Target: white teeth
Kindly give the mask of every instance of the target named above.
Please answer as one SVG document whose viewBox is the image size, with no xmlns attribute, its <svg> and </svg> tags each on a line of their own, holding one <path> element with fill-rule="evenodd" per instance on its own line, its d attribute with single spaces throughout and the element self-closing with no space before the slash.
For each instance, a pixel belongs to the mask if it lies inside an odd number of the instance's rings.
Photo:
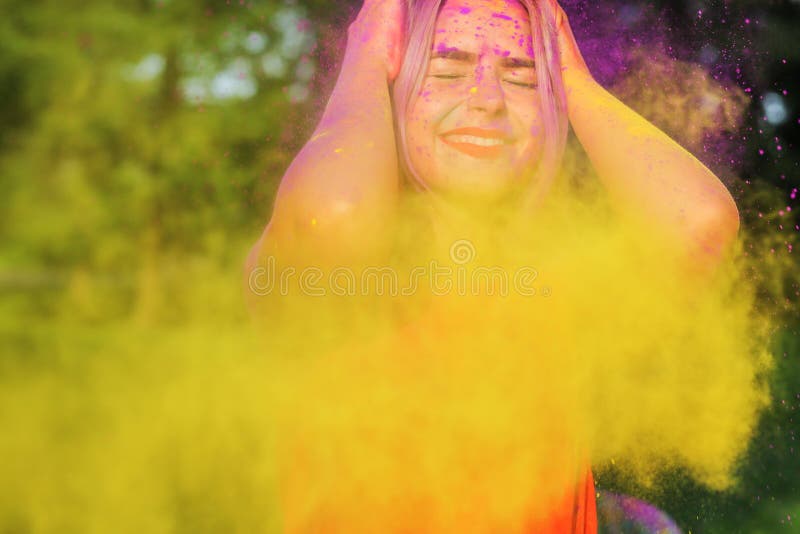
<svg viewBox="0 0 800 534">
<path fill-rule="evenodd" d="M 504 144 L 504 140 L 499 139 L 480 137 L 468 135 L 452 135 L 447 137 L 450 142 L 457 143 L 467 143 L 482 146 L 495 146 Z"/>
</svg>

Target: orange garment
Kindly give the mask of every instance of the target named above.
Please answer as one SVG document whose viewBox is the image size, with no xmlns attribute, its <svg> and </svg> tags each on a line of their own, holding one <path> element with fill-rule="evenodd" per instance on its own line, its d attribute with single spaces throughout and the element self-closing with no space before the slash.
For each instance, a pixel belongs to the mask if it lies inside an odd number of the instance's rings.
<svg viewBox="0 0 800 534">
<path fill-rule="evenodd" d="M 568 493 L 553 511 L 542 519 L 529 522 L 521 534 L 597 534 L 596 495 L 591 471 L 587 471 L 585 478 L 576 488 L 574 492 Z M 360 521 L 341 517 L 343 510 L 337 510 L 320 508 L 298 524 L 292 517 L 285 517 L 289 520 L 284 523 L 284 533 L 289 534 L 370 534 L 373 527 L 358 527 Z M 423 507 L 414 507 L 412 503 L 407 503 L 385 516 L 381 528 L 383 532 L 394 534 L 450 534 L 456 530 L 445 532 L 431 532 L 424 517 L 419 516 Z M 373 515 L 375 510 L 359 509 L 358 514 Z M 293 504 L 284 500 L 284 506 Z M 284 507 L 284 512 L 293 513 Z M 284 499 L 290 496 L 283 494 Z M 302 493 L 302 488 L 296 488 Z"/>
<path fill-rule="evenodd" d="M 436 509 L 441 503 L 427 501 L 423 495 L 405 494 L 387 503 L 379 498 L 373 501 L 368 489 L 362 498 L 352 490 L 347 461 L 339 462 L 335 453 L 320 458 L 316 455 L 328 453 L 324 443 L 306 441 L 298 435 L 297 441 L 288 441 L 282 466 L 283 477 L 279 491 L 284 517 L 284 534 L 371 534 L 378 531 L 390 534 L 453 534 L 457 532 L 481 532 L 480 522 L 470 525 L 469 508 L 455 520 L 464 524 L 439 523 L 436 519 Z M 432 306 L 423 310 L 384 339 L 375 340 L 357 348 L 357 352 L 369 355 L 361 361 L 353 357 L 353 346 L 345 347 L 322 362 L 348 361 L 348 373 L 364 376 L 377 372 L 393 374 L 399 383 L 412 383 L 428 369 L 428 363 L 434 358 L 457 358 L 473 338 L 462 334 L 479 324 L 487 308 L 474 306 L 439 308 Z M 556 479 L 562 484 L 565 470 L 574 473 L 575 485 L 552 504 L 537 502 L 537 513 L 515 524 L 513 532 L 486 530 L 489 534 L 597 534 L 596 496 L 592 474 L 580 452 L 571 455 L 572 446 L 567 436 L 559 439 L 557 431 L 547 435 L 552 441 L 552 454 L 544 453 L 558 467 Z M 341 471 L 332 482 L 329 478 L 320 488 L 319 467 L 330 476 L 332 465 Z M 373 368 L 369 367 L 376 353 L 387 358 Z M 436 349 L 443 346 L 452 348 L 447 354 L 436 353 Z M 539 482 L 532 479 L 530 484 L 537 484 L 552 479 L 545 473 Z M 400 452 L 397 462 L 408 462 L 408 458 Z M 415 468 L 412 462 L 406 468 L 412 473 Z M 325 410 L 325 401 L 321 401 L 320 409 Z M 419 492 L 424 495 L 426 487 Z"/>
<path fill-rule="evenodd" d="M 579 483 L 574 492 L 568 493 L 548 517 L 542 520 L 531 523 L 526 529 L 526 534 L 596 534 L 598 530 L 596 508 L 596 494 L 591 470 L 587 470 L 583 481 Z"/>
<path fill-rule="evenodd" d="M 470 325 L 481 325 L 487 307 L 471 305 L 473 306 L 436 308 L 435 304 L 399 328 L 395 346 L 401 349 L 398 354 L 430 354 L 429 347 L 436 346 L 436 342 L 431 343 L 430 336 L 435 338 L 453 335 L 457 338 L 470 339 L 460 333 L 470 330 Z M 525 527 L 524 534 L 597 534 L 598 527 L 596 505 L 596 493 L 592 472 L 586 466 L 585 473 L 576 485 L 574 491 L 568 491 L 545 518 L 531 520 Z M 525 329 L 524 325 L 520 324 L 520 329 Z M 444 346 L 452 346 L 449 342 Z M 577 473 L 583 471 L 578 468 Z"/>
</svg>

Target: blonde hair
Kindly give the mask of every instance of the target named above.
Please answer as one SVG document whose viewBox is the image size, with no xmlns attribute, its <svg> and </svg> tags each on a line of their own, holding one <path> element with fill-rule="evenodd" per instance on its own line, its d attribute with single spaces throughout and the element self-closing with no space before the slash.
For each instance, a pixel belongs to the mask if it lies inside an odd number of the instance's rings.
<svg viewBox="0 0 800 534">
<path fill-rule="evenodd" d="M 537 62 L 537 72 L 545 139 L 542 156 L 536 171 L 535 183 L 539 189 L 538 195 L 542 196 L 548 191 L 554 180 L 562 159 L 568 132 L 568 123 L 566 111 L 566 97 L 563 85 L 557 39 L 556 14 L 550 2 L 538 0 L 518 0 L 528 13 L 530 21 L 533 52 Z M 405 55 L 399 72 L 392 89 L 396 134 L 401 170 L 407 182 L 418 191 L 428 190 L 428 186 L 412 167 L 406 135 L 407 118 L 422 86 L 428 68 L 437 16 L 443 5 L 443 0 L 406 0 L 407 4 Z"/>
</svg>

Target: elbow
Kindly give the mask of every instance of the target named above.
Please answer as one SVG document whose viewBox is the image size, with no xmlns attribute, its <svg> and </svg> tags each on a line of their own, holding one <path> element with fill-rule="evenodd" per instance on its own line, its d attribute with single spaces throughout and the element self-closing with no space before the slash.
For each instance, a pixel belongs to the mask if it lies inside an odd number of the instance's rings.
<svg viewBox="0 0 800 534">
<path fill-rule="evenodd" d="M 711 225 L 714 230 L 715 236 L 725 248 L 726 248 L 736 241 L 740 228 L 740 218 L 737 206 L 730 194 L 726 194 L 725 198 L 716 209 L 712 215 Z"/>
<path fill-rule="evenodd" d="M 280 242 L 292 244 L 282 248 L 284 255 L 288 247 L 292 249 L 289 259 L 294 262 L 316 265 L 324 268 L 355 263 L 376 261 L 376 256 L 381 257 L 382 250 L 387 244 L 387 237 L 391 230 L 391 210 L 386 208 L 390 203 L 355 198 L 351 195 L 331 195 L 323 199 L 306 199 L 293 205 L 289 211 L 282 213 L 285 217 L 281 222 Z M 287 233 L 291 233 L 291 240 L 284 238 Z"/>
<path fill-rule="evenodd" d="M 704 256 L 714 261 L 719 261 L 730 252 L 733 245 L 736 241 L 740 230 L 740 221 L 738 209 L 732 199 L 709 210 L 699 219 L 694 228 L 693 237 Z"/>
<path fill-rule="evenodd" d="M 243 282 L 245 286 L 245 289 L 247 289 L 251 277 L 254 270 L 257 266 L 261 248 L 261 238 L 251 248 L 246 257 L 243 265 L 242 276 Z"/>
<path fill-rule="evenodd" d="M 259 291 L 260 287 L 257 283 L 259 280 L 260 272 L 263 268 L 259 267 L 262 254 L 262 249 L 263 235 L 254 245 L 250 250 L 246 258 L 242 267 L 242 290 L 245 304 L 251 316 L 257 315 L 261 295 Z"/>
</svg>

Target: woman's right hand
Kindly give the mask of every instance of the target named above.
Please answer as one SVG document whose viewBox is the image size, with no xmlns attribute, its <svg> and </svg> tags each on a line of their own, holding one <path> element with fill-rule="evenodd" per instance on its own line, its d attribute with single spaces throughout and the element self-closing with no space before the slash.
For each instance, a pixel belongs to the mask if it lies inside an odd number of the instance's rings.
<svg viewBox="0 0 800 534">
<path fill-rule="evenodd" d="M 355 20 L 348 29 L 348 49 L 354 49 L 361 53 L 375 55 L 375 59 L 386 69 L 387 82 L 391 82 L 396 78 L 402 63 L 404 52 L 403 48 L 404 40 L 406 8 L 406 0 L 364 0 L 364 4 Z"/>
</svg>

